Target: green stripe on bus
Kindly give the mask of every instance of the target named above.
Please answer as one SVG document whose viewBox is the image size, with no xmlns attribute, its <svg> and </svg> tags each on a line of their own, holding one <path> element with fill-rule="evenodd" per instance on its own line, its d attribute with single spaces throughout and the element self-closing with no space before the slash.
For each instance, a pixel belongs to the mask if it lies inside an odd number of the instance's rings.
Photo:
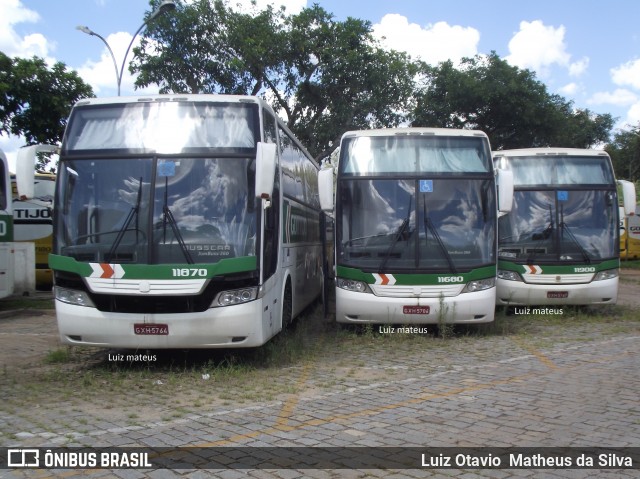
<svg viewBox="0 0 640 479">
<path fill-rule="evenodd" d="M 531 265 L 525 265 L 503 260 L 499 260 L 498 264 L 498 268 L 503 270 L 514 271 L 520 273 L 530 273 L 530 266 L 537 266 L 540 270 L 538 274 L 580 274 L 593 272 L 597 272 L 605 270 L 619 268 L 620 264 L 619 259 L 612 259 L 603 261 L 599 263 L 576 263 L 560 265 L 552 265 L 538 264 L 533 261 Z"/>
<path fill-rule="evenodd" d="M 496 266 L 484 266 L 467 272 L 455 273 L 433 273 L 421 274 L 399 273 L 384 273 L 387 277 L 392 275 L 395 280 L 395 285 L 429 285 L 462 284 L 471 281 L 496 277 Z M 370 284 L 375 284 L 376 280 L 373 273 L 364 272 L 359 269 L 342 266 L 338 266 L 336 271 L 338 277 L 360 281 Z"/>
<path fill-rule="evenodd" d="M 220 275 L 252 271 L 257 270 L 257 260 L 255 256 L 222 259 L 214 264 L 167 264 L 153 265 L 131 264 L 120 264 L 124 272 L 123 279 L 179 279 L 210 278 Z M 76 261 L 74 258 L 51 254 L 49 258 L 49 265 L 51 269 L 79 274 L 83 277 L 90 277 L 94 271 L 89 263 Z"/>
</svg>

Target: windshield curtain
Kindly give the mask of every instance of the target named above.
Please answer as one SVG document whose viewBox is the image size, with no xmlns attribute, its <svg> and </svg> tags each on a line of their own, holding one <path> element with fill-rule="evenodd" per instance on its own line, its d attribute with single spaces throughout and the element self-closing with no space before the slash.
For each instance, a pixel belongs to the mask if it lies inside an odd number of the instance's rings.
<svg viewBox="0 0 640 479">
<path fill-rule="evenodd" d="M 545 261 L 584 262 L 612 258 L 617 255 L 618 227 L 616 220 L 617 201 L 614 191 L 600 190 L 551 190 L 541 191 L 515 191 L 512 211 L 499 219 L 499 258 L 518 261 Z"/>
<path fill-rule="evenodd" d="M 530 157 L 509 157 L 498 160 L 498 167 L 508 169 L 513 172 L 515 186 L 547 185 L 578 185 L 582 184 L 597 185 L 612 185 L 614 181 L 611 165 L 608 157 L 602 156 L 579 157 L 575 156 L 534 156 Z"/>
<path fill-rule="evenodd" d="M 247 158 L 141 158 L 131 159 L 71 160 L 61 161 L 59 188 L 56 201 L 61 213 L 57 215 L 56 253 L 71 256 L 81 261 L 153 264 L 189 263 L 188 257 L 195 263 L 215 263 L 221 259 L 256 255 L 256 220 L 253 187 L 255 179 L 255 160 Z"/>
<path fill-rule="evenodd" d="M 413 174 L 420 175 L 427 171 L 434 173 L 472 173 L 489 172 L 493 169 L 486 139 L 481 137 L 449 137 L 421 136 L 411 137 L 403 136 L 363 136 L 345 139 L 342 143 L 339 167 L 342 175 L 397 174 Z"/>
<path fill-rule="evenodd" d="M 340 196 L 337 226 L 338 264 L 373 272 L 383 271 L 430 272 L 457 270 L 464 271 L 495 262 L 496 210 L 493 181 L 489 179 L 349 179 L 340 181 L 338 194 Z"/>
<path fill-rule="evenodd" d="M 124 149 L 152 151 L 165 154 L 174 153 L 183 153 L 192 149 L 215 148 L 235 149 L 254 148 L 256 139 L 254 137 L 258 113 L 257 104 L 181 102 L 148 102 L 82 106 L 74 108 L 65 137 L 63 154 L 75 151 Z"/>
</svg>

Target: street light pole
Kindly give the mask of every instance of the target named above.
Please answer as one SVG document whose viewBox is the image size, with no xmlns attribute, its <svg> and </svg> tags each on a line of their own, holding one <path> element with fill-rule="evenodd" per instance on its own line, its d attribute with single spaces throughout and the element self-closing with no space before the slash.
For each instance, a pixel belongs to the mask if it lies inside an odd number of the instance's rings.
<svg viewBox="0 0 640 479">
<path fill-rule="evenodd" d="M 118 96 L 120 96 L 119 80 L 120 76 L 118 69 L 117 63 L 113 52 L 106 39 L 86 26 L 80 26 L 82 25 L 76 27 L 76 29 L 82 32 L 91 36 L 95 36 L 99 38 L 106 46 L 112 58 L 115 70 L 116 76 L 117 81 L 118 79 Z"/>
<path fill-rule="evenodd" d="M 125 52 L 125 54 L 119 71 L 117 65 L 117 64 L 112 50 L 105 39 L 101 36 L 85 26 L 78 26 L 76 28 L 84 33 L 97 37 L 102 40 L 107 47 L 112 57 L 116 73 L 117 81 L 118 96 L 120 96 L 122 79 L 127 57 L 134 41 L 137 36 L 148 23 L 165 13 L 176 8 L 175 3 L 171 0 L 164 0 L 159 6 L 142 24 L 134 34 Z"/>
</svg>

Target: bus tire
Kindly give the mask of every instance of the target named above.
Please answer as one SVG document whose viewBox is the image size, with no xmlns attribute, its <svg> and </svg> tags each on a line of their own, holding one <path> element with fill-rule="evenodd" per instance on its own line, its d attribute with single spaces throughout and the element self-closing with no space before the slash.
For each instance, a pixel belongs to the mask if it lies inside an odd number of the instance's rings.
<svg viewBox="0 0 640 479">
<path fill-rule="evenodd" d="M 285 286 L 284 295 L 282 303 L 282 329 L 288 328 L 292 322 L 292 291 L 291 286 L 290 279 L 288 278 Z"/>
</svg>

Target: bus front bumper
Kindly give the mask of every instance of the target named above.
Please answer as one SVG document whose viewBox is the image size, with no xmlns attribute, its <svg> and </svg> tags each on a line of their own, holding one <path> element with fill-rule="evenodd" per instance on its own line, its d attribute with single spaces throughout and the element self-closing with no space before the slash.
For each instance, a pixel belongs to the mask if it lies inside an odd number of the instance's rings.
<svg viewBox="0 0 640 479">
<path fill-rule="evenodd" d="M 59 300 L 55 301 L 56 313 L 60 339 L 63 344 L 71 345 L 134 349 L 213 348 L 246 347 L 254 347 L 263 344 L 267 339 L 262 324 L 262 301 L 258 299 L 247 303 L 220 308 L 213 308 L 202 312 L 178 314 L 143 314 L 102 312 L 95 308 L 72 305 Z M 148 325 L 148 328 L 137 328 L 139 332 L 148 332 L 144 334 L 136 334 L 134 325 Z M 168 334 L 147 334 L 152 332 L 163 331 L 165 326 Z"/>
<path fill-rule="evenodd" d="M 501 306 L 528 305 L 588 305 L 613 304 L 617 303 L 618 277 L 609 279 L 580 284 L 564 284 L 560 285 L 550 284 L 533 284 L 497 278 L 497 297 L 496 304 Z"/>
<path fill-rule="evenodd" d="M 377 296 L 369 293 L 362 293 L 336 288 L 336 321 L 340 323 L 362 324 L 366 323 L 381 324 L 398 324 L 402 325 L 417 324 L 462 323 L 482 323 L 494 321 L 496 287 L 485 290 L 472 293 L 463 293 L 456 296 L 438 298 L 394 297 Z"/>
</svg>

